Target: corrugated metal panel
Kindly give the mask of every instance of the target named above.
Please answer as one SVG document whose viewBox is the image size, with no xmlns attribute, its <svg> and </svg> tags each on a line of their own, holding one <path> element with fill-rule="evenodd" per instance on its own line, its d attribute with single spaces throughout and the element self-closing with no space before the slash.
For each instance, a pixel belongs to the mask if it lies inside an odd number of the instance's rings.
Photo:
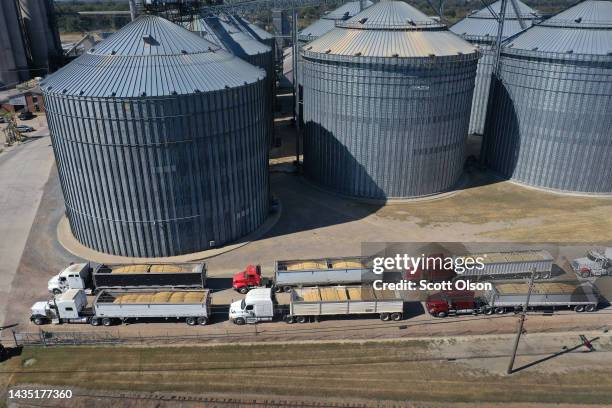
<svg viewBox="0 0 612 408">
<path fill-rule="evenodd" d="M 498 16 L 501 8 L 501 1 L 497 1 L 490 6 L 495 15 L 486 7 L 471 14 L 451 27 L 450 30 L 467 40 L 480 46 L 483 57 L 479 60 L 470 120 L 469 133 L 482 135 L 484 131 L 490 88 L 491 77 L 493 69 L 494 57 L 491 48 L 496 39 L 498 28 L 498 22 L 495 16 Z M 515 11 L 510 2 L 508 2 L 502 38 L 505 39 L 515 35 L 523 30 L 519 22 Z M 520 14 L 527 27 L 540 20 L 540 13 L 517 0 Z"/>
<path fill-rule="evenodd" d="M 610 11 L 612 3 L 607 1 L 586 1 L 575 6 L 582 11 L 569 10 L 546 22 L 546 27 L 535 26 L 509 41 L 514 47 L 501 49 L 500 80 L 494 84 L 494 108 L 489 114 L 485 138 L 485 158 L 490 167 L 504 176 L 525 184 L 562 191 L 602 194 L 612 194 L 612 132 L 612 54 L 607 55 L 600 45 L 612 43 L 612 18 L 607 22 L 580 26 L 585 20 L 577 24 L 573 31 L 601 32 L 604 40 L 591 43 L 585 40 L 594 38 L 589 35 L 583 36 L 579 33 L 571 36 L 584 39 L 580 50 L 591 54 L 541 52 L 558 47 L 552 38 L 563 38 L 563 33 L 569 29 L 555 26 L 555 22 L 565 20 L 565 16 L 592 15 L 596 10 L 599 16 L 612 14 L 602 13 L 604 2 Z M 542 28 L 551 32 L 542 38 L 538 50 L 521 50 L 516 48 L 524 36 L 531 39 Z"/>
<path fill-rule="evenodd" d="M 347 195 L 379 199 L 423 196 L 450 189 L 461 175 L 464 160 L 466 136 L 478 54 L 473 46 L 453 34 L 406 3 L 393 1 L 382 1 L 368 9 L 303 48 L 304 119 L 306 128 L 304 143 L 304 163 L 306 174 L 320 184 Z M 335 43 L 331 39 L 342 37 L 344 42 Z M 447 56 L 430 57 L 434 53 Z M 390 37 L 398 40 L 388 42 Z M 358 50 L 364 54 L 355 55 Z"/>
<path fill-rule="evenodd" d="M 42 86 L 53 145 L 69 221 L 75 237 L 86 246 L 106 253 L 143 257 L 173 256 L 208 249 L 212 240 L 216 246 L 233 241 L 258 227 L 265 219 L 268 207 L 267 130 L 264 104 L 266 89 L 263 71 L 244 62 L 184 29 L 158 17 L 144 15 L 99 45 L 96 51 L 86 54 L 45 80 Z M 150 33 L 155 45 L 142 46 L 143 36 Z"/>
</svg>

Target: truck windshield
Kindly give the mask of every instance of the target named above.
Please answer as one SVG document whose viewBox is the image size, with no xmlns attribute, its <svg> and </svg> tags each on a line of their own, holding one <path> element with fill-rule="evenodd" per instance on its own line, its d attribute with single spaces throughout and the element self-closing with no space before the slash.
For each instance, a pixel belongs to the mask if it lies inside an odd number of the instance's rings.
<svg viewBox="0 0 612 408">
<path fill-rule="evenodd" d="M 244 298 L 241 302 L 241 309 L 244 310 L 246 305 Z"/>
</svg>

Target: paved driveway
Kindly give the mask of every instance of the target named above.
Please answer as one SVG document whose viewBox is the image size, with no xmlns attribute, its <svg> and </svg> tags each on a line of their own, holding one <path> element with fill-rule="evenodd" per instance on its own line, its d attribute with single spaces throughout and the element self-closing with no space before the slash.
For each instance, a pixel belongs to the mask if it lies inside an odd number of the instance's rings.
<svg viewBox="0 0 612 408">
<path fill-rule="evenodd" d="M 54 160 L 47 127 L 43 127 L 36 132 L 31 134 L 32 139 L 26 142 L 0 154 L 0 327 L 5 321 L 6 303 L 26 242 L 29 232 L 42 197 L 43 188 L 49 177 L 50 172 Z"/>
</svg>

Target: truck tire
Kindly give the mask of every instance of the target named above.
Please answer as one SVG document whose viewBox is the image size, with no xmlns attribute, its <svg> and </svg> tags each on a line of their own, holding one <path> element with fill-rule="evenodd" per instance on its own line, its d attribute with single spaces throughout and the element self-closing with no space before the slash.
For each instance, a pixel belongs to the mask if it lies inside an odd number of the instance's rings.
<svg viewBox="0 0 612 408">
<path fill-rule="evenodd" d="M 37 325 L 41 325 L 45 324 L 45 319 L 41 317 L 36 317 L 33 319 L 33 323 Z"/>
<path fill-rule="evenodd" d="M 288 293 L 290 293 L 293 289 L 293 287 L 291 286 L 285 286 L 281 289 L 283 289 L 283 292 Z"/>
<path fill-rule="evenodd" d="M 106 326 L 107 327 L 113 325 L 113 319 L 106 317 L 102 319 L 102 325 Z"/>
<path fill-rule="evenodd" d="M 388 321 L 390 318 L 389 313 L 384 312 L 380 314 L 380 320 L 383 321 Z"/>
<path fill-rule="evenodd" d="M 506 313 L 506 309 L 503 307 L 496 307 L 495 310 L 494 310 L 496 314 L 504 314 Z"/>
<path fill-rule="evenodd" d="M 595 312 L 597 308 L 596 305 L 590 304 L 588 305 L 586 305 L 585 310 L 587 312 Z"/>
<path fill-rule="evenodd" d="M 550 279 L 551 277 L 551 272 L 547 272 L 542 274 L 542 279 Z"/>
<path fill-rule="evenodd" d="M 492 315 L 494 312 L 492 308 L 488 306 L 484 308 L 484 314 L 487 315 Z"/>
<path fill-rule="evenodd" d="M 583 305 L 577 305 L 574 307 L 574 311 L 578 313 L 584 312 L 585 310 L 585 306 Z"/>
<path fill-rule="evenodd" d="M 98 318 L 94 317 L 90 320 L 90 325 L 93 326 L 99 326 L 101 322 L 100 321 Z"/>
<path fill-rule="evenodd" d="M 238 289 L 238 292 L 242 294 L 245 294 L 249 292 L 249 288 L 247 287 L 242 287 Z"/>
<path fill-rule="evenodd" d="M 293 316 L 285 316 L 284 321 L 288 324 L 293 324 L 295 321 Z"/>
<path fill-rule="evenodd" d="M 240 317 L 233 319 L 233 323 L 237 325 L 244 325 L 246 322 L 244 318 Z"/>
<path fill-rule="evenodd" d="M 396 321 L 400 321 L 402 318 L 402 313 L 398 312 L 395 312 L 390 315 L 391 319 L 391 320 Z"/>
<path fill-rule="evenodd" d="M 306 316 L 298 316 L 296 319 L 297 323 L 301 323 L 302 324 L 307 322 L 308 320 Z"/>
<path fill-rule="evenodd" d="M 56 296 L 62 294 L 62 291 L 61 290 L 56 288 L 55 290 L 54 288 L 52 292 L 54 296 Z"/>
<path fill-rule="evenodd" d="M 207 317 L 203 316 L 201 316 L 197 318 L 197 321 L 198 325 L 206 325 L 208 321 Z"/>
<path fill-rule="evenodd" d="M 447 313 L 442 311 L 443 312 L 438 312 L 436 315 L 436 317 L 441 318 L 445 318 L 447 315 Z"/>
<path fill-rule="evenodd" d="M 275 293 L 279 293 L 282 292 L 282 288 L 277 286 L 273 286 L 273 290 Z"/>
<path fill-rule="evenodd" d="M 197 318 L 195 317 L 187 317 L 186 320 L 185 320 L 188 325 L 193 326 L 197 324 Z"/>
<path fill-rule="evenodd" d="M 580 274 L 581 277 L 584 278 L 589 278 L 590 276 L 590 272 L 588 271 L 582 271 Z"/>
</svg>

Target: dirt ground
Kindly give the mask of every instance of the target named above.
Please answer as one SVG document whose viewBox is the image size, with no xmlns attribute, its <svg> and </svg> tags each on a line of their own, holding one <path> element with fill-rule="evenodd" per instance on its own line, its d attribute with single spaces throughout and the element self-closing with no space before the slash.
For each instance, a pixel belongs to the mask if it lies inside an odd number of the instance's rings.
<svg viewBox="0 0 612 408">
<path fill-rule="evenodd" d="M 277 345 L 225 345 L 213 347 L 149 348 L 112 348 L 70 347 L 45 349 L 25 348 L 21 355 L 0 365 L 0 375 L 9 386 L 17 384 L 38 384 L 73 387 L 77 384 L 87 384 L 87 390 L 107 390 L 160 393 L 168 397 L 174 393 L 198 393 L 201 397 L 214 392 L 238 398 L 247 395 L 264 396 L 274 402 L 291 395 L 336 402 L 346 398 L 365 401 L 378 401 L 450 403 L 473 402 L 499 404 L 508 402 L 530 404 L 546 403 L 589 404 L 604 406 L 612 400 L 612 343 L 609 333 L 585 333 L 596 350 L 588 354 L 577 335 L 567 333 L 551 335 L 535 334 L 525 336 L 511 376 L 506 373 L 513 336 L 485 336 L 429 338 L 409 341 L 304 343 Z"/>
</svg>

